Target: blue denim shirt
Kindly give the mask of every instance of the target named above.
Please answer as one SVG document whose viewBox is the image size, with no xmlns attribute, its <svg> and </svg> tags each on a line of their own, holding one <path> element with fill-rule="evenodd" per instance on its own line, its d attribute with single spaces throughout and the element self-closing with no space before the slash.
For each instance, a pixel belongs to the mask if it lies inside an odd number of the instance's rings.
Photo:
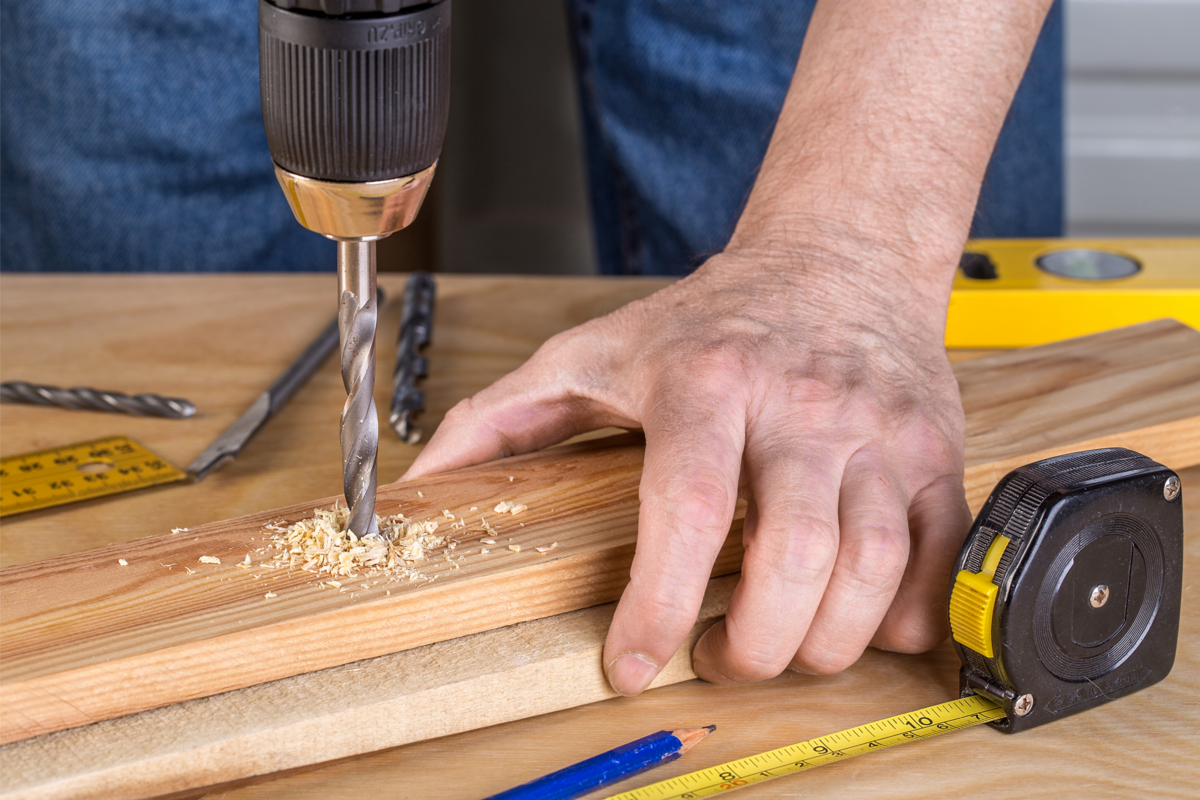
<svg viewBox="0 0 1200 800">
<path fill-rule="evenodd" d="M 265 271 L 333 269 L 334 245 L 297 225 L 274 178 L 262 128 L 258 91 L 256 4 L 251 0 L 28 0 L 0 5 L 0 268 L 6 271 Z M 742 2 L 646 0 L 569 0 L 584 117 L 591 197 L 603 272 L 676 275 L 692 268 L 726 242 L 756 173 L 793 71 L 812 2 L 773 0 Z M 1060 234 L 1062 222 L 1061 9 L 1055 9 L 1044 31 L 989 168 L 976 221 L 978 235 L 1044 236 Z"/>
</svg>

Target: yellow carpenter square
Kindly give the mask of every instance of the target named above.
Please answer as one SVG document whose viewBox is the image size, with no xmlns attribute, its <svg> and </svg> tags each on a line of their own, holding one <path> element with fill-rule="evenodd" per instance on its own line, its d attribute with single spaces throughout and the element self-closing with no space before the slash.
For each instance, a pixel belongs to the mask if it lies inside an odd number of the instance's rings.
<svg viewBox="0 0 1200 800">
<path fill-rule="evenodd" d="M 13 456 L 0 459 L 0 517 L 182 480 L 186 478 L 186 474 L 128 437 L 116 436 Z"/>
<path fill-rule="evenodd" d="M 1200 329 L 1200 239 L 1011 239 L 968 241 L 962 268 L 954 281 L 947 322 L 946 345 L 952 348 L 1008 348 L 1028 346 L 1080 336 L 1160 318 L 1172 318 Z"/>
</svg>

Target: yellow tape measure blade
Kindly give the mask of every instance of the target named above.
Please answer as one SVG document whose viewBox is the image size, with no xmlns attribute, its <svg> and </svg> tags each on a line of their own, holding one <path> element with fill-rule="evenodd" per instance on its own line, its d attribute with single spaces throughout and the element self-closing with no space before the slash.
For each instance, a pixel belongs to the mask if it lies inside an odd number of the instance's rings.
<svg viewBox="0 0 1200 800">
<path fill-rule="evenodd" d="M 0 517 L 52 507 L 81 500 L 111 495 L 186 479 L 186 474 L 135 441 L 125 436 L 117 436 L 0 458 Z"/>
<path fill-rule="evenodd" d="M 804 742 L 691 773 L 612 796 L 606 800 L 690 800 L 711 796 L 906 742 L 924 739 L 1004 718 L 1005 712 L 991 700 L 973 695 L 968 697 L 881 720 Z"/>
</svg>

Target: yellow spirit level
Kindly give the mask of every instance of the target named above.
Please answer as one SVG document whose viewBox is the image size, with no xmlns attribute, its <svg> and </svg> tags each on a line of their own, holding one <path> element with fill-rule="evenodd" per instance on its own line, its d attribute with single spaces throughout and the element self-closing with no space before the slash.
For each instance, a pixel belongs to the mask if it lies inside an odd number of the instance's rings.
<svg viewBox="0 0 1200 800">
<path fill-rule="evenodd" d="M 947 323 L 946 346 L 952 348 L 1013 348 L 1045 343 L 1166 317 L 1200 328 L 1200 239 L 983 239 L 968 242 L 953 286 Z"/>
</svg>

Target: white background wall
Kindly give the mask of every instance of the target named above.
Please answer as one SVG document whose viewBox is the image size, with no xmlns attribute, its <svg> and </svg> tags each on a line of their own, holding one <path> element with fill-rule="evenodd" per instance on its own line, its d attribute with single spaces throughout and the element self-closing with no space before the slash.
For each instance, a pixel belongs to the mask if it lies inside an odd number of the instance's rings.
<svg viewBox="0 0 1200 800">
<path fill-rule="evenodd" d="M 1066 91 L 1067 225 L 1069 235 L 1200 236 L 1200 0 L 1068 0 L 1066 7 L 1067 81 Z"/>
<path fill-rule="evenodd" d="M 439 270 L 465 272 L 593 272 L 594 260 L 586 199 L 578 117 L 562 0 L 456 0 L 451 124 L 433 195 L 436 263 Z M 1067 0 L 1066 174 L 1068 235 L 1200 236 L 1200 0 Z"/>
</svg>

